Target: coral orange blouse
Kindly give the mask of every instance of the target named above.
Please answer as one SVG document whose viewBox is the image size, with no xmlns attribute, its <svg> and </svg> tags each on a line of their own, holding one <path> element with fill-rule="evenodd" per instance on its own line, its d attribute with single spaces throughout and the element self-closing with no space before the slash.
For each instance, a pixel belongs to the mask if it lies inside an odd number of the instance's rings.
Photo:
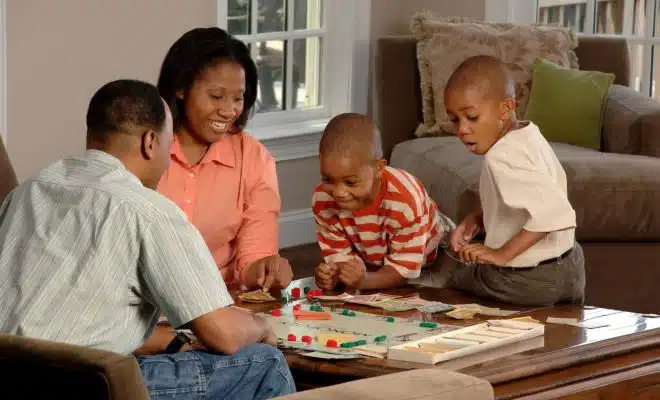
<svg viewBox="0 0 660 400">
<path fill-rule="evenodd" d="M 211 145 L 199 164 L 192 166 L 188 163 L 176 136 L 171 149 L 171 164 L 160 180 L 157 190 L 177 204 L 186 214 L 188 218 L 200 232 L 211 252 L 225 281 L 243 280 L 247 265 L 266 256 L 278 254 L 279 229 L 277 221 L 281 205 L 274 159 L 260 142 L 245 132 L 229 134 Z"/>
</svg>

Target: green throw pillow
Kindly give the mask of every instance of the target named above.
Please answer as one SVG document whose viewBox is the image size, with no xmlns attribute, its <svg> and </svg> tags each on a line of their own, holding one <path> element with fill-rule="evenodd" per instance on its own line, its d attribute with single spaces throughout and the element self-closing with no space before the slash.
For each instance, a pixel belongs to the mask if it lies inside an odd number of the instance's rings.
<svg viewBox="0 0 660 400">
<path fill-rule="evenodd" d="M 547 140 L 566 143 L 592 149 L 601 150 L 601 141 L 602 115 L 608 92 L 615 78 L 614 74 L 595 71 L 585 71 L 563 67 L 544 59 L 539 58 L 534 61 L 532 85 L 526 113 L 524 119 L 529 120 L 536 124 Z"/>
</svg>

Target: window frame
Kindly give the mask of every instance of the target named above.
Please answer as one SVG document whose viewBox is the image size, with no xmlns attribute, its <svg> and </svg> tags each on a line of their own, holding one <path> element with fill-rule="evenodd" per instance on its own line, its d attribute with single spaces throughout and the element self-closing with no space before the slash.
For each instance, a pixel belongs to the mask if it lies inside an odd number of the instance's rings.
<svg viewBox="0 0 660 400">
<path fill-rule="evenodd" d="M 609 34 L 597 33 L 597 4 L 599 0 L 585 0 L 586 6 L 586 12 L 584 32 L 577 32 L 578 37 L 582 36 L 589 37 L 611 37 L 624 38 L 627 42 L 629 46 L 642 45 L 642 51 L 641 58 L 642 62 L 639 92 L 648 95 L 650 98 L 653 94 L 652 77 L 654 70 L 654 46 L 660 46 L 660 36 L 654 36 L 654 29 L 658 12 L 655 10 L 660 10 L 660 0 L 654 0 L 648 1 L 646 5 L 646 24 L 643 36 L 637 36 L 633 35 L 633 15 L 630 11 L 626 12 L 627 4 L 631 4 L 634 8 L 634 2 L 624 1 L 624 16 L 622 30 L 622 34 Z M 539 11 L 542 5 L 542 1 L 538 0 L 536 10 L 536 18 L 538 18 Z M 630 86 L 635 88 L 634 76 L 631 76 Z M 660 34 L 660 32 L 655 32 L 655 34 Z"/>
<path fill-rule="evenodd" d="M 250 41 L 276 40 L 315 36 L 314 32 L 323 35 L 322 53 L 320 67 L 321 106 L 311 108 L 286 110 L 254 114 L 248 123 L 246 130 L 259 140 L 270 140 L 320 132 L 332 116 L 346 111 L 366 112 L 368 64 L 355 68 L 356 60 L 363 58 L 355 51 L 362 41 L 368 44 L 369 34 L 370 0 L 323 0 L 323 23 L 321 29 L 312 29 L 295 32 L 260 33 L 248 35 L 235 35 L 238 39 Z M 228 21 L 227 8 L 228 0 L 217 0 L 217 26 L 227 30 Z M 364 96 L 354 96 L 356 84 L 364 89 Z M 287 46 L 287 57 L 291 61 L 293 52 L 292 46 Z M 290 8 L 296 0 L 284 0 Z M 292 66 L 290 62 L 286 66 L 289 78 Z M 293 18 L 289 13 L 288 19 L 291 23 Z M 347 13 L 354 18 L 346 18 Z M 249 0 L 254 4 L 258 0 Z M 290 87 L 291 83 L 283 82 Z"/>
</svg>

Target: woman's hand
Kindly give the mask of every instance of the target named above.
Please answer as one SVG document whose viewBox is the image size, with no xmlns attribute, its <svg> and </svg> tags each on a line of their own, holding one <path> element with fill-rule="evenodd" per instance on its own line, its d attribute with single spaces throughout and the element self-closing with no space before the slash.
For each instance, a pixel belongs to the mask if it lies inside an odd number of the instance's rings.
<svg viewBox="0 0 660 400">
<path fill-rule="evenodd" d="M 273 255 L 265 257 L 254 262 L 248 266 L 245 285 L 249 287 L 261 286 L 266 292 L 272 288 L 281 289 L 286 287 L 291 283 L 293 276 L 292 270 L 288 260 L 278 255 Z"/>
</svg>

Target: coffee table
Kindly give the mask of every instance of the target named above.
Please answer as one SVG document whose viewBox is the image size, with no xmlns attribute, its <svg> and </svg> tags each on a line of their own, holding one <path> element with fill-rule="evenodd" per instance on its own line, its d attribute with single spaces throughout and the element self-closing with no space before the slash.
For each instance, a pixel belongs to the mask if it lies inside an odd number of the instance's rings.
<svg viewBox="0 0 660 400">
<path fill-rule="evenodd" d="M 493 385 L 497 399 L 523 398 L 528 399 L 607 399 L 660 398 L 660 317 L 609 309 L 563 305 L 551 307 L 516 307 L 480 299 L 451 290 L 410 285 L 402 288 L 378 292 L 405 295 L 419 294 L 420 298 L 454 304 L 476 303 L 486 306 L 521 311 L 514 317 L 529 316 L 543 322 L 549 317 L 574 318 L 580 320 L 604 322 L 609 326 L 590 329 L 567 325 L 547 323 L 543 341 L 530 350 L 518 352 L 455 370 L 466 374 L 486 379 Z M 351 360 L 319 360 L 299 355 L 295 351 L 283 350 L 300 391 L 308 389 L 417 368 L 448 368 L 440 364 L 436 366 L 373 358 L 363 358 Z M 390 313 L 370 307 L 345 304 L 341 308 L 386 315 L 422 317 L 420 312 Z M 436 313 L 433 319 L 438 322 L 468 326 L 495 317 L 479 316 L 469 321 L 459 321 Z M 255 305 L 237 301 L 236 305 L 256 311 L 266 311 L 280 305 Z"/>
</svg>

